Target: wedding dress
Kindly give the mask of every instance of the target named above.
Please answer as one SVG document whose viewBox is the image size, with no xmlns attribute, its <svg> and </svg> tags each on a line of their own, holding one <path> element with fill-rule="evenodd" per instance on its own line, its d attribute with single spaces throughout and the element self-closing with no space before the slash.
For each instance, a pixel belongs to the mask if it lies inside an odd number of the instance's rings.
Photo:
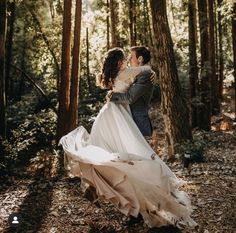
<svg viewBox="0 0 236 233">
<path fill-rule="evenodd" d="M 89 134 L 82 125 L 60 139 L 60 143 L 64 148 L 66 165 L 71 175 L 80 177 L 89 184 L 95 187 L 98 196 L 112 202 L 120 211 L 126 215 L 137 216 L 140 212 L 146 224 L 150 227 L 157 227 L 171 224 L 179 226 L 185 225 L 193 227 L 197 224 L 191 219 L 190 215 L 192 211 L 190 201 L 188 196 L 185 192 L 177 190 L 182 183 L 168 167 L 155 153 L 140 132 L 133 120 L 128 106 L 109 102 L 104 105 L 97 116 Z M 132 71 L 120 72 L 115 81 L 113 91 L 116 92 L 125 92 L 133 81 L 134 74 L 129 73 Z"/>
</svg>

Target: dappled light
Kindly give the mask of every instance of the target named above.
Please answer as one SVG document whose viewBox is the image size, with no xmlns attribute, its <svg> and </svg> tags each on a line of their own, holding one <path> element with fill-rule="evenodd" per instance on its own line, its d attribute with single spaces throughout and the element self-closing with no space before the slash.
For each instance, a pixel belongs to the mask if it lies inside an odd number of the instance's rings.
<svg viewBox="0 0 236 233">
<path fill-rule="evenodd" d="M 78 0 L 0 0 L 0 233 L 26 233 L 93 233 L 97 232 L 148 233 L 236 233 L 235 205 L 236 143 L 236 0 Z"/>
</svg>

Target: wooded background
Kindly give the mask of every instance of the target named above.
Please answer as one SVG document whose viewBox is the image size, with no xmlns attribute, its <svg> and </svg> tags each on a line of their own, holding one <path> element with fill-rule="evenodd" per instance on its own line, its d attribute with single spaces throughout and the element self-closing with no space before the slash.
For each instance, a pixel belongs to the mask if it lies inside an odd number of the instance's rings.
<svg viewBox="0 0 236 233">
<path fill-rule="evenodd" d="M 155 90 L 153 101 L 157 101 L 160 94 L 169 156 L 173 157 L 176 152 L 176 145 L 181 142 L 193 140 L 192 129 L 197 127 L 207 131 L 211 131 L 211 117 L 220 113 L 223 96 L 223 90 L 235 91 L 236 63 L 236 2 L 231 0 L 123 0 L 82 1 L 78 0 L 37 0 L 33 1 L 27 0 L 0 0 L 0 163 L 3 167 L 11 161 L 20 159 L 31 153 L 33 147 L 36 152 L 46 148 L 55 148 L 59 138 L 80 124 L 84 125 L 89 129 L 98 111 L 104 103 L 105 91 L 95 86 L 95 76 L 100 71 L 102 58 L 108 49 L 119 45 L 128 52 L 129 47 L 136 45 L 145 45 L 151 50 L 152 56 L 151 63 L 159 78 Z"/>
</svg>

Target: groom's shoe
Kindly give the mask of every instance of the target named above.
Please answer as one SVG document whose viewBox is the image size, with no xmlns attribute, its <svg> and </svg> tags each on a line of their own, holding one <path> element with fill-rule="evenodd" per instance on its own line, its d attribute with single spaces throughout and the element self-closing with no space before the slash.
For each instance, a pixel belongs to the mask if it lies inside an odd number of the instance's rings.
<svg viewBox="0 0 236 233">
<path fill-rule="evenodd" d="M 130 227 L 136 224 L 143 222 L 143 218 L 141 214 L 139 213 L 137 217 L 138 218 L 131 216 L 130 215 L 130 219 L 124 224 L 129 227 Z"/>
</svg>

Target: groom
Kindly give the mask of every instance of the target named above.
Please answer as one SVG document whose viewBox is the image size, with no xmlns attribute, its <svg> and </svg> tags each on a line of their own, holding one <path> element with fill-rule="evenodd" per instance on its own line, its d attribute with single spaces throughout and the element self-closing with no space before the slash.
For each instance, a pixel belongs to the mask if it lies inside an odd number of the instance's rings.
<svg viewBox="0 0 236 233">
<path fill-rule="evenodd" d="M 154 85 L 153 87 L 154 79 L 152 78 L 153 74 L 149 71 L 146 71 L 138 76 L 136 80 L 130 87 L 126 93 L 110 93 L 106 98 L 113 102 L 120 104 L 129 104 L 131 111 L 133 119 L 144 137 L 145 136 L 151 136 L 153 130 L 151 122 L 148 114 L 148 110 L 153 91 Z M 146 47 L 142 46 L 135 46 L 131 48 L 130 63 L 132 67 L 145 65 L 149 63 L 151 58 L 150 52 Z"/>
</svg>

